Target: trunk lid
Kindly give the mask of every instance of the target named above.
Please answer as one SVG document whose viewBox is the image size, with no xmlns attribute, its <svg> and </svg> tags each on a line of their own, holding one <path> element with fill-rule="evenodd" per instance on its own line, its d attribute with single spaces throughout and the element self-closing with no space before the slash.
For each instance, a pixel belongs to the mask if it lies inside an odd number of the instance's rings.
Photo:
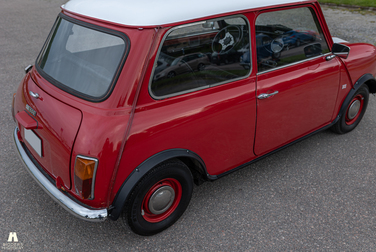
<svg viewBox="0 0 376 252">
<path fill-rule="evenodd" d="M 57 183 L 62 185 L 67 189 L 71 188 L 70 162 L 73 145 L 81 123 L 82 115 L 81 111 L 67 104 L 66 104 L 51 96 L 43 90 L 27 75 L 22 86 L 22 99 L 16 99 L 16 118 L 19 123 L 20 133 L 24 143 L 32 156 L 40 165 Z"/>
</svg>

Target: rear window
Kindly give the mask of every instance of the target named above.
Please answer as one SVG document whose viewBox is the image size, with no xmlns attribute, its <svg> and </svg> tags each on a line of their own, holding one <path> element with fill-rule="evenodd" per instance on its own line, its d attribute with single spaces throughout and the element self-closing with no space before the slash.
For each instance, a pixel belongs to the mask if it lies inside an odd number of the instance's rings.
<svg viewBox="0 0 376 252">
<path fill-rule="evenodd" d="M 68 92 L 85 99 L 97 101 L 105 98 L 111 92 L 114 82 L 116 81 L 118 69 L 125 57 L 125 53 L 128 47 L 128 41 L 125 35 L 92 26 L 74 23 L 60 16 L 57 20 L 53 29 L 40 55 L 37 60 L 37 65 L 41 71 L 51 83 Z"/>
<path fill-rule="evenodd" d="M 243 18 L 239 16 L 234 16 L 214 19 L 173 28 L 165 37 L 154 66 L 153 74 L 149 88 L 152 96 L 157 99 L 173 96 L 218 85 L 246 77 L 249 75 L 251 67 L 250 58 L 249 26 L 247 21 Z"/>
</svg>

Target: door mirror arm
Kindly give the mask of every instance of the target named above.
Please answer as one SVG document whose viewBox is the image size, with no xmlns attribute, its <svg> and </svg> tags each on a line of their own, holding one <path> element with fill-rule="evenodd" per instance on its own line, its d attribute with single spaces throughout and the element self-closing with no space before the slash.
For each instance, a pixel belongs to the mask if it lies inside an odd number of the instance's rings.
<svg viewBox="0 0 376 252">
<path fill-rule="evenodd" d="M 340 57 L 344 59 L 347 59 L 348 56 L 350 51 L 350 47 L 347 46 L 342 44 L 334 43 L 332 49 L 332 53 L 335 55 Z"/>
</svg>

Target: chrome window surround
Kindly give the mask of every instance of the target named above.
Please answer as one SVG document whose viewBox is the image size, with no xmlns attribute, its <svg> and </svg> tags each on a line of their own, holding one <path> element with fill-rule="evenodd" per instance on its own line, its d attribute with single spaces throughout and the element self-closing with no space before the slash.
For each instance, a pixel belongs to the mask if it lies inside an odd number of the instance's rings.
<svg viewBox="0 0 376 252">
<path fill-rule="evenodd" d="M 157 64 L 163 45 L 167 38 L 169 34 L 178 29 L 187 27 L 199 24 L 203 24 L 207 21 L 213 21 L 234 18 L 239 17 L 243 19 L 247 23 L 248 27 L 249 36 L 250 50 L 249 48 L 250 55 L 250 59 L 252 59 L 251 33 L 250 24 L 248 19 L 244 15 L 240 15 L 227 16 L 210 19 L 204 21 L 200 21 L 188 24 L 178 26 L 174 27 L 167 31 L 160 43 L 159 46 L 157 55 L 153 64 L 153 70 L 152 70 L 148 86 L 149 95 L 156 100 L 160 100 L 181 95 L 209 88 L 244 79 L 248 78 L 251 74 L 253 69 L 252 60 L 251 61 L 251 65 L 248 74 L 242 77 L 237 78 L 226 81 L 220 82 L 215 84 L 203 86 L 198 88 L 191 89 L 162 96 L 158 96 L 154 95 L 151 89 L 151 85 L 153 80 L 154 74 Z"/>
<path fill-rule="evenodd" d="M 87 199 L 91 200 L 94 199 L 94 195 L 95 181 L 96 175 L 98 164 L 98 159 L 81 155 L 77 155 L 75 159 L 75 163 L 74 163 L 75 165 L 78 158 L 94 161 L 95 163 L 94 171 L 92 180 L 91 191 L 91 196 Z M 78 194 L 76 186 L 76 182 L 75 175 L 74 173 L 74 184 L 76 193 Z M 76 169 L 76 167 L 73 168 Z"/>
<path fill-rule="evenodd" d="M 325 57 L 329 55 L 334 55 L 330 52 L 329 52 L 325 54 L 324 54 L 309 58 L 299 61 L 298 61 L 284 65 L 270 69 L 263 71 L 257 73 L 256 75 L 260 75 L 266 73 L 280 69 L 295 65 L 309 61 L 315 59 L 322 57 Z"/>
<path fill-rule="evenodd" d="M 333 55 L 331 51 L 330 50 L 328 42 L 324 34 L 321 35 L 323 35 L 323 39 L 327 45 L 329 50 L 327 53 L 313 57 L 298 61 L 284 65 L 266 70 L 262 71 L 256 73 L 257 77 L 259 75 L 273 71 L 287 67 L 295 65 L 309 61 L 313 59 L 316 59 L 320 57 L 325 57 L 329 55 Z M 310 9 L 314 19 L 317 22 L 316 25 L 319 24 L 319 20 L 317 18 L 316 11 L 315 13 L 314 8 L 311 7 L 313 6 L 308 6 L 304 5 L 302 6 L 290 8 L 289 9 L 308 8 Z M 265 12 L 261 12 L 256 16 L 255 20 L 257 20 L 257 18 Z M 269 12 L 282 11 L 280 10 L 273 10 Z M 319 27 L 317 27 L 322 33 L 321 27 L 320 25 Z"/>
</svg>

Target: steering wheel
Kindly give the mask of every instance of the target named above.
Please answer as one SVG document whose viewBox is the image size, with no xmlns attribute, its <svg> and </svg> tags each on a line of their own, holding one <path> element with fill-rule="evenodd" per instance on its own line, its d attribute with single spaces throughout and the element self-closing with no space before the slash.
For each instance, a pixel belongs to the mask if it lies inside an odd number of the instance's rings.
<svg viewBox="0 0 376 252">
<path fill-rule="evenodd" d="M 282 51 L 284 47 L 284 43 L 282 38 L 280 37 L 279 37 L 275 39 L 271 42 L 270 46 L 271 48 L 272 53 L 273 52 L 274 53 L 278 53 Z"/>
<path fill-rule="evenodd" d="M 230 25 L 222 29 L 217 33 L 212 42 L 212 50 L 213 52 L 217 52 L 220 54 L 226 53 L 238 43 L 241 39 L 241 35 L 242 35 L 241 31 L 239 27 L 234 25 Z M 219 46 L 214 44 L 218 44 L 222 47 L 219 51 L 215 49 L 215 48 Z"/>
</svg>

